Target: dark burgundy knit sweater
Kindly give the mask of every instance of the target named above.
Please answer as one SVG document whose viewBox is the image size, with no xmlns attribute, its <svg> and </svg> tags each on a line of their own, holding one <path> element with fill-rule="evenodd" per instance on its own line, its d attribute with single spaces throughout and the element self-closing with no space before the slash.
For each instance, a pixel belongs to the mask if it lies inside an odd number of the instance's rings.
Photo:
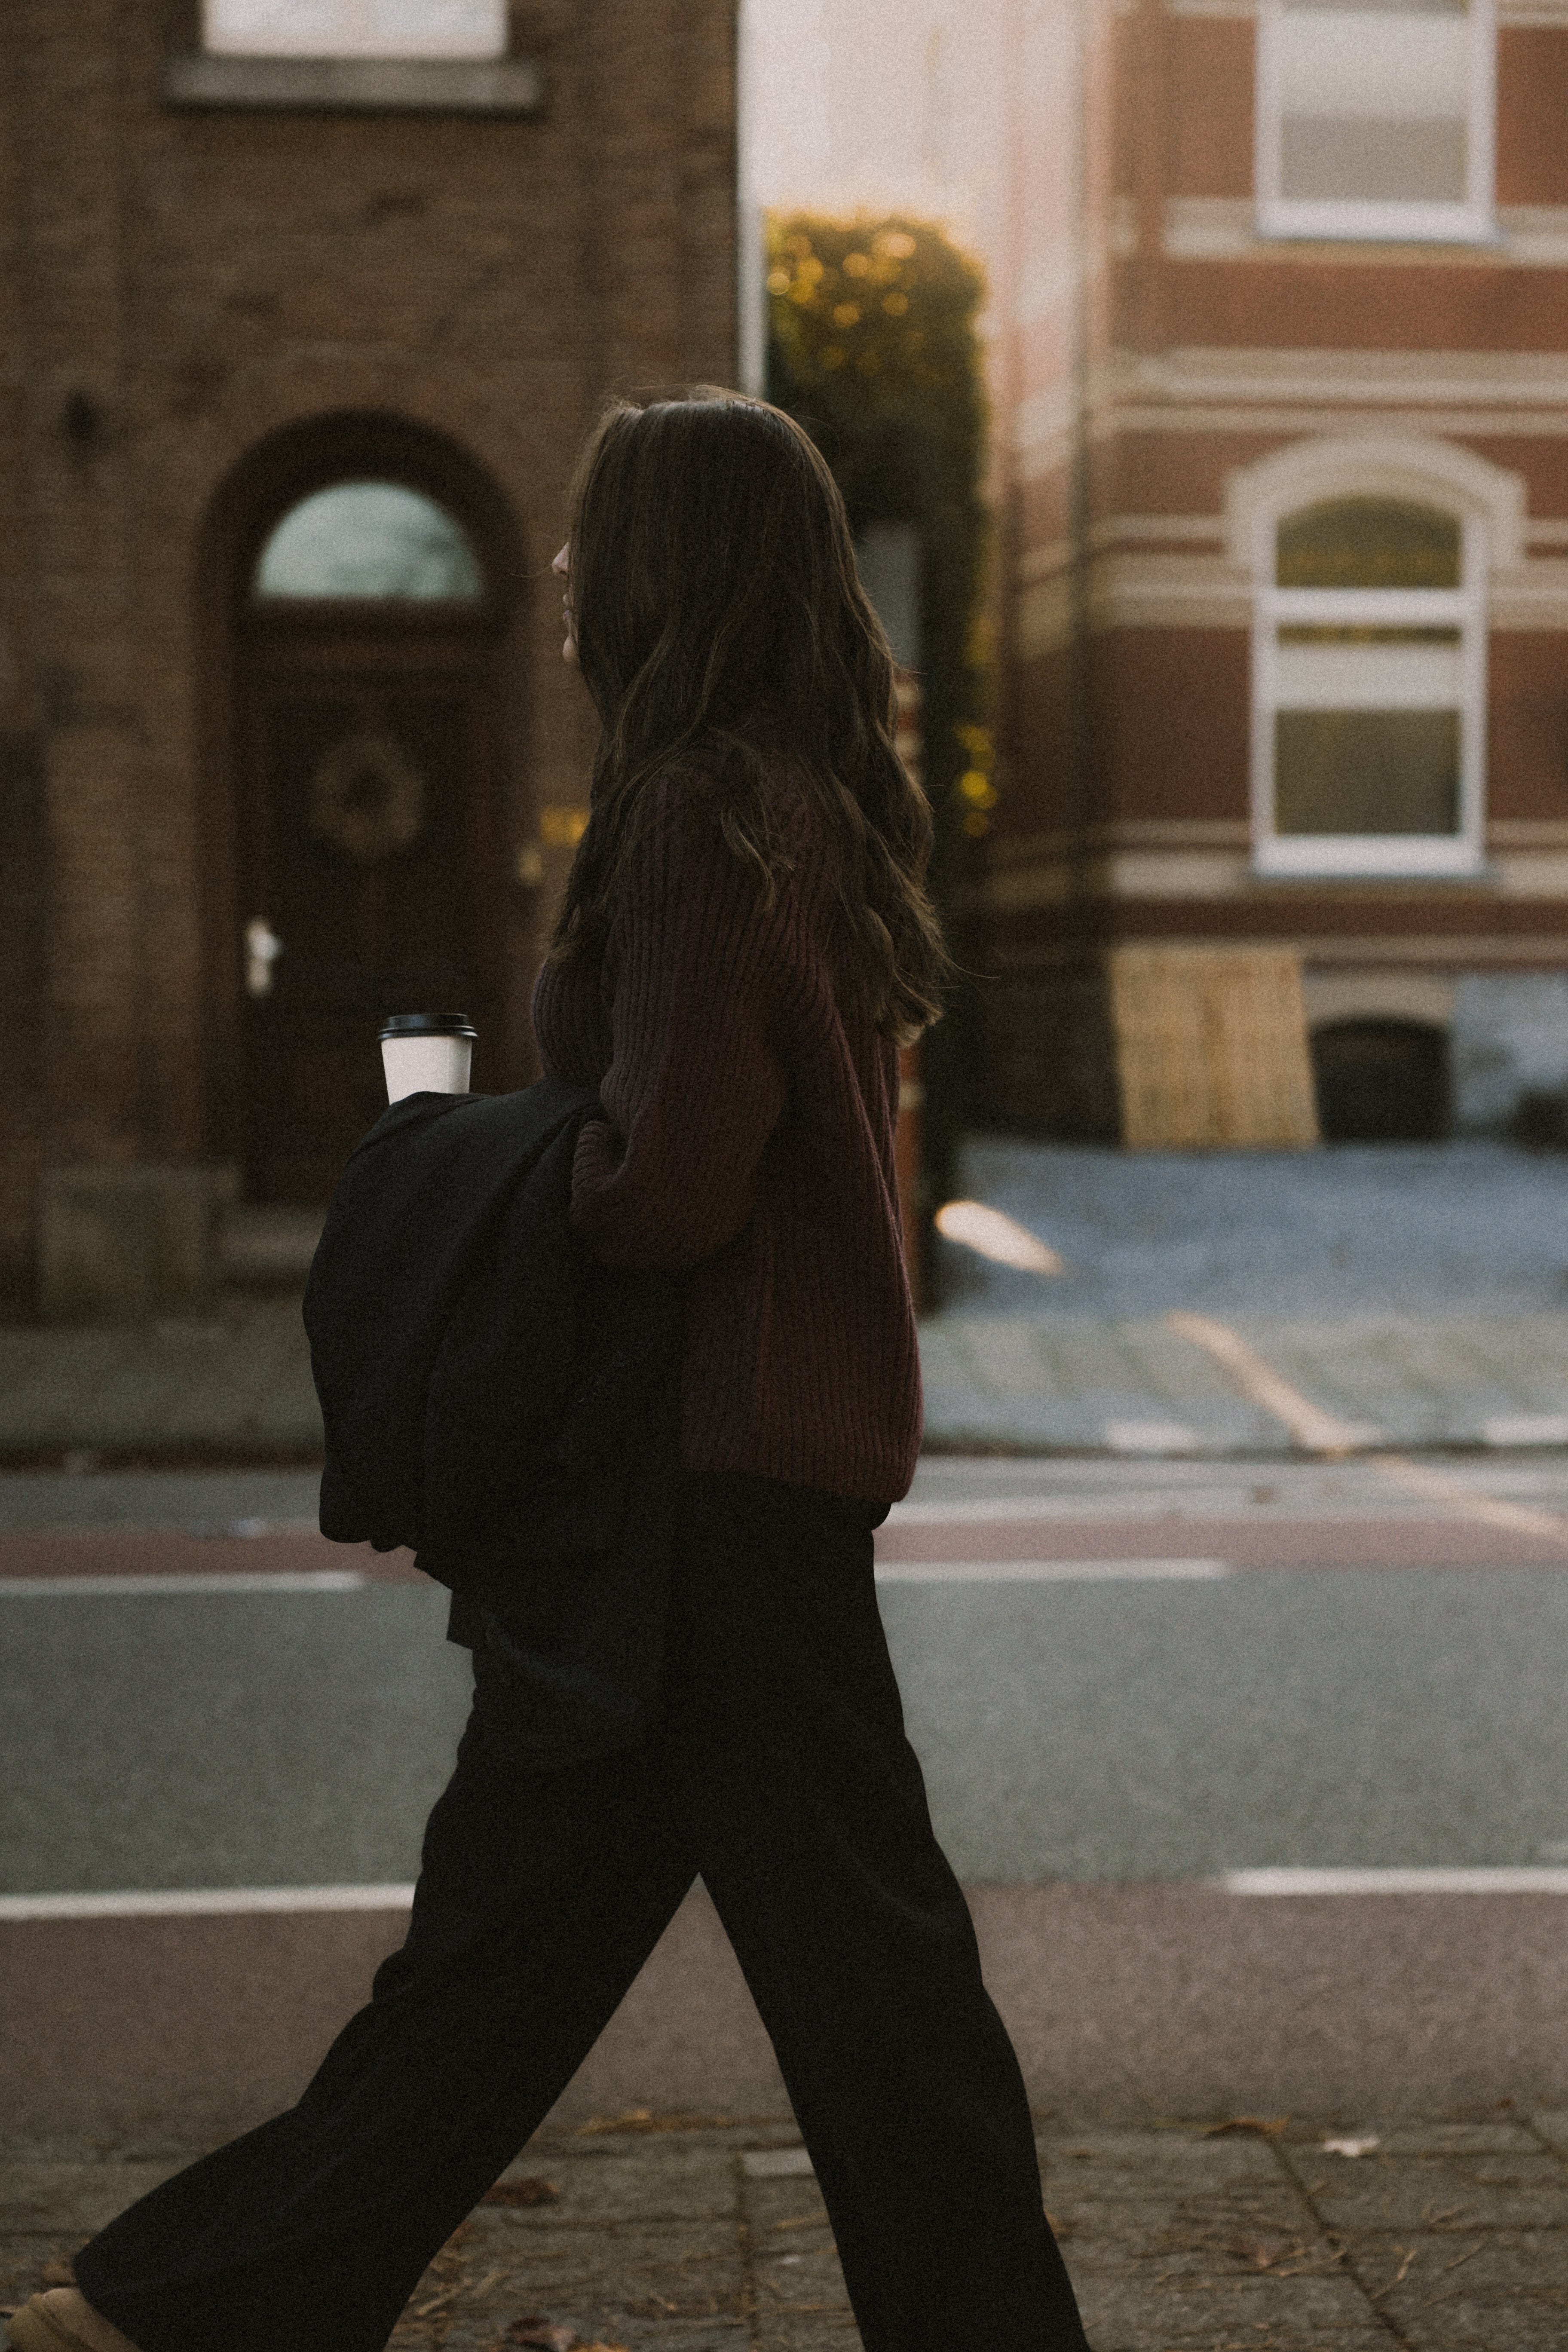
<svg viewBox="0 0 1568 2352">
<path fill-rule="evenodd" d="M 682 1466 L 764 1475 L 852 1497 L 889 1504 L 910 1487 L 921 1429 L 916 1331 L 900 1244 L 894 1159 L 898 1054 L 836 982 L 837 928 L 818 820 L 802 786 L 782 766 L 768 783 L 776 837 L 791 862 L 771 906 L 719 835 L 705 779 L 687 772 L 659 782 L 623 904 L 602 954 L 543 969 L 533 996 L 533 1024 L 546 1072 L 596 1087 L 609 1118 L 584 1126 L 574 1160 L 572 1223 L 605 1264 L 692 1270 L 682 1408 Z"/>
</svg>

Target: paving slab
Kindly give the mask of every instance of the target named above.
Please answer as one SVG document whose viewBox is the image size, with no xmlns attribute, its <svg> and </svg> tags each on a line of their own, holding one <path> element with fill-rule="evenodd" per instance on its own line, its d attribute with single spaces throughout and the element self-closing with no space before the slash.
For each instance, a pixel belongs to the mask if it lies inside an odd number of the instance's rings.
<svg viewBox="0 0 1568 2352">
<path fill-rule="evenodd" d="M 102 1329 L 0 1326 L 0 1452 L 14 1454 L 89 1449 L 110 1453 L 249 1454 L 320 1452 L 322 1437 L 298 1295 L 258 1296 L 227 1293 L 213 1315 Z"/>
<path fill-rule="evenodd" d="M 1223 1317 L 1258 1313 L 1332 1318 L 1375 1314 L 1514 1315 L 1568 1307 L 1568 1157 L 1489 1142 L 1339 1147 L 1301 1152 L 1135 1152 L 976 1134 L 963 1145 L 956 1173 L 960 1189 L 1018 1219 L 1066 1262 L 1062 1276 L 1047 1278 L 994 1265 L 942 1244 L 945 1304 L 952 1312 L 1034 1312 L 1044 1293 L 1058 1311 L 1113 1320 L 1195 1308 Z"/>
<path fill-rule="evenodd" d="M 1238 1390 L 1168 1318 L 1192 1312 L 1226 1323 L 1312 1405 L 1359 1429 L 1368 1444 L 1447 1447 L 1568 1441 L 1568 1161 L 1485 1142 L 1428 1147 L 1360 1147 L 1311 1153 L 1125 1153 L 976 1136 L 959 1155 L 960 1189 L 1012 1216 L 1063 1260 L 1061 1275 L 1048 1277 L 991 1263 L 952 1243 L 938 1242 L 940 1307 L 922 1325 L 928 1444 L 1179 1455 L 1288 1454 L 1296 1442 L 1283 1422 Z"/>
<path fill-rule="evenodd" d="M 938 1313 L 921 1327 L 928 1447 L 1210 1456 L 1288 1456 L 1300 1450 L 1287 1423 L 1227 1386 L 1207 1352 L 1160 1319 L 1097 1320 L 1041 1304 L 1033 1316 Z M 1568 1433 L 1568 1311 L 1510 1315 L 1413 1313 L 1316 1318 L 1238 1314 L 1226 1325 L 1313 1406 L 1351 1425 L 1363 1446 L 1495 1448 L 1513 1444 L 1560 1447 Z"/>
<path fill-rule="evenodd" d="M 1568 2221 L 1547 2218 L 1552 2180 L 1568 2187 L 1568 2159 L 1552 2143 L 1556 2121 L 1521 2115 L 1504 2121 L 1357 2117 L 1366 2153 L 1354 2160 L 1325 2152 L 1343 2116 L 1168 2119 L 1133 2130 L 1044 2116 L 1037 2134 L 1044 2198 L 1077 2287 L 1094 2352 L 1558 2352 L 1568 2332 Z M 512 2323 L 532 2315 L 572 2329 L 579 2345 L 664 2352 L 852 2352 L 859 2344 L 822 2200 L 790 2118 L 694 2119 L 642 2111 L 539 2135 L 435 2258 L 394 2334 L 395 2352 L 502 2352 Z M 15 2144 L 0 2169 L 0 2275 L 6 2305 L 57 2279 L 91 2228 L 201 2150 L 166 2137 L 155 2154 L 141 2143 Z M 760 2154 L 794 2158 L 787 2171 L 749 2161 Z"/>
<path fill-rule="evenodd" d="M 1206 1354 L 1155 1319 L 1100 1319 L 1058 1313 L 1042 1307 L 1031 1315 L 938 1315 L 925 1318 L 921 1334 L 928 1444 L 955 1448 L 993 1445 L 1090 1453 L 1267 1454 L 1291 1450 L 1279 1423 L 1240 1398 L 1221 1380 Z"/>
</svg>

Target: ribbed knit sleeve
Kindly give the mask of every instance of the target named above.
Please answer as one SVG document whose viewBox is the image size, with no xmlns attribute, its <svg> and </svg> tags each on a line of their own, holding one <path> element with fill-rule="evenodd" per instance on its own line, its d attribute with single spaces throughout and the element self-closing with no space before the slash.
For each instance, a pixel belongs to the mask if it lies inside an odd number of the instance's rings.
<svg viewBox="0 0 1568 2352">
<path fill-rule="evenodd" d="M 903 1259 L 896 1172 L 897 1052 L 838 970 L 844 948 L 822 817 L 808 789 L 784 761 L 768 773 L 770 824 L 786 860 L 770 904 L 723 842 L 711 812 L 721 784 L 693 772 L 660 783 L 603 950 L 543 966 L 532 1007 L 545 1071 L 598 1087 L 607 1118 L 584 1125 L 574 1164 L 573 1225 L 600 1257 L 625 1267 L 687 1269 L 680 1460 L 688 1471 L 757 1475 L 863 1500 L 891 1502 L 909 1488 L 920 1441 L 921 1391 L 917 1339 Z"/>
<path fill-rule="evenodd" d="M 616 1265 L 679 1269 L 693 1265 L 736 1236 L 753 1213 L 758 1165 L 784 1104 L 784 1083 L 771 1039 L 775 1011 L 793 961 L 787 931 L 710 822 L 687 802 L 678 782 L 660 783 L 610 942 L 612 1058 L 599 1091 L 610 1121 L 584 1125 L 574 1160 L 572 1223 L 603 1262 Z"/>
</svg>

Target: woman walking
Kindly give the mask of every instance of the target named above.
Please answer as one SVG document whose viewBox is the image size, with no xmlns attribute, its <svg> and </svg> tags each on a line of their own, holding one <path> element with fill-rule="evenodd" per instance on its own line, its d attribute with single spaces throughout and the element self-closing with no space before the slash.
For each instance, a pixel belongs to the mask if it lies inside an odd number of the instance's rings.
<svg viewBox="0 0 1568 2352">
<path fill-rule="evenodd" d="M 680 1270 L 687 1288 L 676 1536 L 662 1722 L 646 1745 L 546 1771 L 509 1745 L 506 1679 L 482 1645 L 455 1775 L 428 1821 L 409 1935 L 294 2108 L 182 2173 L 112 2222 L 78 2258 L 78 2285 L 35 2299 L 12 2325 L 29 2352 L 379 2352 L 428 2260 L 537 2127 L 591 2047 L 700 1871 L 768 2028 L 823 2192 L 867 2352 L 1087 2352 L 1072 2292 L 1044 2217 L 1028 2108 L 1016 2057 L 983 1985 L 969 1913 L 933 1833 L 877 1613 L 871 1531 L 911 1482 L 920 1436 L 919 1368 L 893 1175 L 898 1047 L 934 1017 L 945 957 L 923 887 L 931 816 L 891 746 L 891 659 L 858 581 L 840 496 L 812 443 L 779 411 L 734 394 L 609 410 L 584 452 L 563 554 L 567 640 L 601 721 L 591 812 L 532 1012 L 545 1071 L 599 1091 L 572 1167 L 572 1227 L 605 1268 Z"/>
</svg>

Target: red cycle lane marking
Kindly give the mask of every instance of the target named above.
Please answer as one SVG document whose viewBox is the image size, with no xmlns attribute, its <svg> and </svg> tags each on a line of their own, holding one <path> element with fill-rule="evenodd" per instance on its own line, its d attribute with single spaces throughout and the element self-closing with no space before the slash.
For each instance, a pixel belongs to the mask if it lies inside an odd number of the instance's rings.
<svg viewBox="0 0 1568 2352">
<path fill-rule="evenodd" d="M 309 1529 L 269 1532 L 255 1536 L 195 1536 L 179 1529 L 16 1530 L 0 1534 L 0 1579 L 160 1575 L 294 1574 L 331 1570 L 353 1572 L 378 1581 L 424 1581 L 407 1549 L 380 1554 L 368 1546 L 335 1543 Z"/>
<path fill-rule="evenodd" d="M 1235 1517 L 1032 1518 L 1022 1509 L 1016 1520 L 883 1526 L 877 1534 L 879 1561 L 1055 1559 L 1216 1558 L 1238 1568 L 1532 1567 L 1568 1570 L 1568 1552 L 1549 1539 L 1452 1518 L 1378 1517 L 1277 1519 L 1253 1526 Z"/>
<path fill-rule="evenodd" d="M 939 1559 L 969 1562 L 1114 1559 L 1220 1559 L 1238 1569 L 1568 1568 L 1568 1553 L 1550 1540 L 1453 1518 L 1277 1519 L 1253 1526 L 1234 1517 L 1033 1518 L 1022 1512 L 1007 1521 L 884 1526 L 877 1534 L 877 1559 L 886 1564 Z M 310 1529 L 270 1531 L 258 1536 L 194 1536 L 181 1529 L 28 1530 L 0 1533 L 0 1579 L 302 1573 L 347 1570 L 378 1582 L 424 1581 L 408 1550 L 377 1553 L 368 1546 L 333 1543 Z"/>
</svg>

